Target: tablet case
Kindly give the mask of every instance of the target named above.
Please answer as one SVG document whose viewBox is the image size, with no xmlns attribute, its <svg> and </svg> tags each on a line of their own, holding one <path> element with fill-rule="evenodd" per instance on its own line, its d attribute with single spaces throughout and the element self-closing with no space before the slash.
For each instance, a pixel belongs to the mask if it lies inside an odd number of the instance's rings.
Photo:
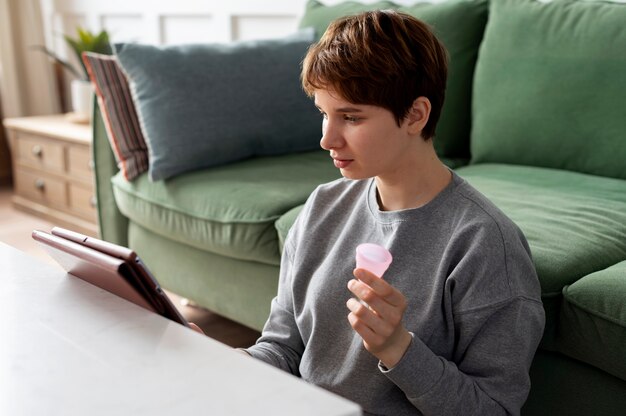
<svg viewBox="0 0 626 416">
<path fill-rule="evenodd" d="M 33 231 L 32 237 L 44 246 L 50 254 L 67 272 L 88 282 L 149 310 L 157 313 L 185 326 L 190 326 L 186 320 L 175 307 L 160 286 L 157 281 L 140 259 L 135 252 L 127 248 L 55 226 L 50 233 L 37 230 Z"/>
</svg>

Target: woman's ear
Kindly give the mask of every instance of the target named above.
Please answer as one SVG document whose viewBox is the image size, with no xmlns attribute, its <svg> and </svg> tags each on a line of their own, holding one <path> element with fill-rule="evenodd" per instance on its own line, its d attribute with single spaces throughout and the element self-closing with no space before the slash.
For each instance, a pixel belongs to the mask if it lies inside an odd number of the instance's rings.
<svg viewBox="0 0 626 416">
<path fill-rule="evenodd" d="M 411 107 L 407 116 L 408 128 L 409 133 L 422 135 L 421 134 L 429 119 L 431 108 L 431 104 L 428 98 L 421 96 L 415 99 Z"/>
</svg>

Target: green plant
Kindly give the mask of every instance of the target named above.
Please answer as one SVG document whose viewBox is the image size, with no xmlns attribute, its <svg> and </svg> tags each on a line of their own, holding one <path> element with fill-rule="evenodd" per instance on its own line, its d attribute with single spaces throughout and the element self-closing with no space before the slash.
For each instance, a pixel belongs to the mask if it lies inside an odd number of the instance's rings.
<svg viewBox="0 0 626 416">
<path fill-rule="evenodd" d="M 76 56 L 81 65 L 79 70 L 68 61 L 60 58 L 57 54 L 43 46 L 35 46 L 35 49 L 42 51 L 75 76 L 84 80 L 88 80 L 88 76 L 86 68 L 82 60 L 82 53 L 86 51 L 110 55 L 112 51 L 111 45 L 109 41 L 109 35 L 105 29 L 96 34 L 80 27 L 77 27 L 77 35 L 75 38 L 65 35 L 62 36 Z"/>
</svg>

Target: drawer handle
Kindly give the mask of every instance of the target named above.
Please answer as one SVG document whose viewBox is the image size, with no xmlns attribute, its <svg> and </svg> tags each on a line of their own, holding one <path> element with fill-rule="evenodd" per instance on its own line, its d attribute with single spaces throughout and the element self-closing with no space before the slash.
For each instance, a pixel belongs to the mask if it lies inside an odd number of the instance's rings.
<svg viewBox="0 0 626 416">
<path fill-rule="evenodd" d="M 32 153 L 35 157 L 40 158 L 43 156 L 43 149 L 40 145 L 36 145 L 34 146 L 33 146 L 31 151 Z"/>
<path fill-rule="evenodd" d="M 34 184 L 35 188 L 40 191 L 44 191 L 45 189 L 45 181 L 42 179 L 40 178 L 36 180 Z"/>
<path fill-rule="evenodd" d="M 89 202 L 91 207 L 94 208 L 97 206 L 97 198 L 94 196 L 91 197 Z"/>
</svg>

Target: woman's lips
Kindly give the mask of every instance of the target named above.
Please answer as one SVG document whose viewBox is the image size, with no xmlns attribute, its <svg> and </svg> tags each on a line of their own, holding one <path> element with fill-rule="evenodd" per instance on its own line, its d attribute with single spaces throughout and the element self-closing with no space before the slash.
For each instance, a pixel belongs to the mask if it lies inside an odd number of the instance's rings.
<svg viewBox="0 0 626 416">
<path fill-rule="evenodd" d="M 340 159 L 333 158 L 334 164 L 336 168 L 343 169 L 347 168 L 352 162 L 352 160 L 348 160 Z"/>
</svg>

